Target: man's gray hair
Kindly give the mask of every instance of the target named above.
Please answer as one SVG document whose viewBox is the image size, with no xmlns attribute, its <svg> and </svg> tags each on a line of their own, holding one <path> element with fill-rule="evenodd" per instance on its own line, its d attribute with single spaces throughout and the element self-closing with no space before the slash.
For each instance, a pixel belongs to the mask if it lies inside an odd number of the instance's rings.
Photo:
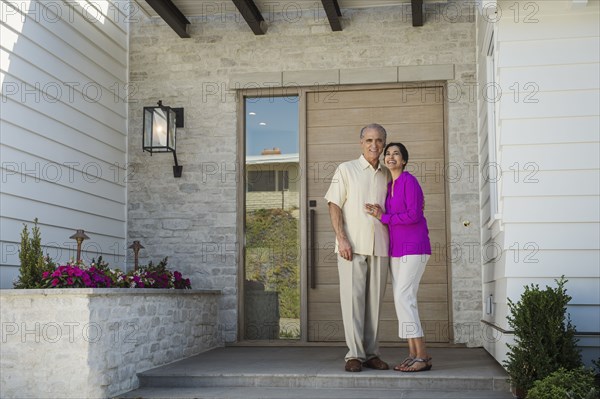
<svg viewBox="0 0 600 399">
<path fill-rule="evenodd" d="M 364 139 L 364 132 L 367 130 L 372 129 L 377 131 L 382 134 L 383 134 L 384 142 L 388 141 L 387 140 L 387 133 L 384 127 L 379 124 L 373 123 L 372 123 L 363 127 L 360 132 L 360 139 Z"/>
</svg>

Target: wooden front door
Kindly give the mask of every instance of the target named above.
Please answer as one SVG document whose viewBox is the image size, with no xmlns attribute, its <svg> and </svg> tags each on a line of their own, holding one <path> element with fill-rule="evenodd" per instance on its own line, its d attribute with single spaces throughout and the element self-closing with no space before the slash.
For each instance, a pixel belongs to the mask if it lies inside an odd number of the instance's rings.
<svg viewBox="0 0 600 399">
<path fill-rule="evenodd" d="M 313 342 L 344 341 L 344 332 L 341 317 L 336 253 L 334 253 L 335 239 L 324 197 L 338 163 L 360 157 L 359 133 L 362 126 L 373 122 L 382 124 L 388 132 L 387 142 L 403 142 L 409 151 L 409 162 L 407 169 L 419 179 L 425 194 L 425 213 L 428 223 L 433 252 L 420 285 L 418 298 L 420 315 L 427 342 L 449 342 L 449 305 L 448 266 L 446 260 L 446 197 L 444 177 L 445 162 L 444 127 L 444 99 L 442 87 L 412 87 L 359 90 L 340 90 L 332 93 L 308 92 L 306 99 L 306 117 L 307 199 L 309 203 L 309 247 L 313 252 L 309 259 L 308 310 L 308 340 Z M 389 277 L 381 318 L 380 342 L 398 342 L 398 326 L 392 296 L 391 277 Z"/>
</svg>

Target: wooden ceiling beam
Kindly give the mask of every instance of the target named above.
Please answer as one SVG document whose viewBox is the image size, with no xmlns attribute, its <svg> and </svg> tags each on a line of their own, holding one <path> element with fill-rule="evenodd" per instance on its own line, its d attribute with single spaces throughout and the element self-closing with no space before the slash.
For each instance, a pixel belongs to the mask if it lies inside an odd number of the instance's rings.
<svg viewBox="0 0 600 399">
<path fill-rule="evenodd" d="M 423 4 L 423 0 L 411 0 L 412 17 L 412 21 L 413 27 L 423 26 L 424 22 Z"/>
<path fill-rule="evenodd" d="M 182 38 L 190 38 L 190 34 L 187 32 L 187 28 L 190 23 L 180 10 L 175 6 L 171 0 L 146 0 L 147 4 L 154 9 L 161 18 Z"/>
<path fill-rule="evenodd" d="M 321 0 L 324 9 L 327 17 L 329 21 L 332 31 L 342 31 L 342 29 L 340 17 L 342 16 L 340 8 L 337 0 Z"/>
<path fill-rule="evenodd" d="M 235 5 L 242 16 L 244 18 L 255 35 L 264 35 L 267 31 L 267 25 L 259 10 L 253 0 L 232 0 Z"/>
</svg>

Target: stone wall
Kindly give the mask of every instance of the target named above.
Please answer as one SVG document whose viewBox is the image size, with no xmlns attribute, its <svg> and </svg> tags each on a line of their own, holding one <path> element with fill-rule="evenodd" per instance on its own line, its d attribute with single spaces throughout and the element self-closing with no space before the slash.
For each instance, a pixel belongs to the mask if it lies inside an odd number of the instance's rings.
<svg viewBox="0 0 600 399">
<path fill-rule="evenodd" d="M 218 291 L 139 289 L 42 289 L 36 290 L 0 290 L 1 343 L 0 350 L 0 398 L 106 398 L 131 390 L 138 386 L 137 373 L 209 350 L 222 345 L 218 322 Z"/>
<path fill-rule="evenodd" d="M 168 255 L 182 273 L 190 275 L 194 287 L 221 289 L 224 294 L 220 303 L 222 328 L 227 342 L 237 339 L 238 228 L 236 220 L 238 210 L 236 200 L 242 154 L 237 153 L 237 108 L 235 87 L 229 87 L 231 76 L 251 73 L 333 69 L 378 68 L 389 66 L 454 65 L 456 80 L 448 81 L 447 98 L 447 164 L 452 166 L 452 178 L 449 182 L 449 252 L 460 249 L 460 253 L 452 256 L 452 306 L 456 341 L 476 345 L 482 342 L 478 328 L 481 315 L 481 279 L 479 219 L 478 155 L 476 121 L 475 11 L 471 1 L 450 1 L 445 5 L 428 5 L 425 26 L 416 28 L 411 25 L 410 6 L 343 10 L 343 31 L 333 33 L 324 14 L 301 9 L 301 2 L 286 13 L 265 15 L 270 27 L 265 36 L 255 36 L 241 17 L 222 14 L 204 18 L 191 18 L 190 39 L 180 39 L 162 20 L 141 18 L 139 22 L 131 25 L 130 52 L 129 164 L 131 171 L 128 182 L 128 241 L 138 239 L 146 248 L 141 255 L 155 259 Z M 178 160 L 183 166 L 183 176 L 176 180 L 172 174 L 173 157 L 144 154 L 141 149 L 142 107 L 156 104 L 159 99 L 166 105 L 185 108 L 185 126 L 178 134 Z M 462 225 L 468 219 L 470 227 Z"/>
</svg>

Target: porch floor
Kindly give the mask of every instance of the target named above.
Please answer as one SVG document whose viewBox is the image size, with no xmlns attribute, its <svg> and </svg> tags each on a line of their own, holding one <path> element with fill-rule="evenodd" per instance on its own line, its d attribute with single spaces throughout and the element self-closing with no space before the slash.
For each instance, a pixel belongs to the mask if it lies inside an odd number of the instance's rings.
<svg viewBox="0 0 600 399">
<path fill-rule="evenodd" d="M 430 348 L 429 352 L 433 359 L 433 369 L 427 372 L 402 373 L 391 370 L 377 371 L 366 369 L 359 373 L 348 373 L 343 370 L 346 349 L 342 347 L 248 347 L 235 346 L 215 349 L 174 363 L 140 373 L 140 388 L 119 396 L 119 398 L 274 398 L 392 398 L 417 398 L 476 399 L 491 398 L 505 399 L 512 398 L 504 369 L 483 348 Z M 382 358 L 392 366 L 405 357 L 406 348 L 381 348 Z"/>
</svg>

